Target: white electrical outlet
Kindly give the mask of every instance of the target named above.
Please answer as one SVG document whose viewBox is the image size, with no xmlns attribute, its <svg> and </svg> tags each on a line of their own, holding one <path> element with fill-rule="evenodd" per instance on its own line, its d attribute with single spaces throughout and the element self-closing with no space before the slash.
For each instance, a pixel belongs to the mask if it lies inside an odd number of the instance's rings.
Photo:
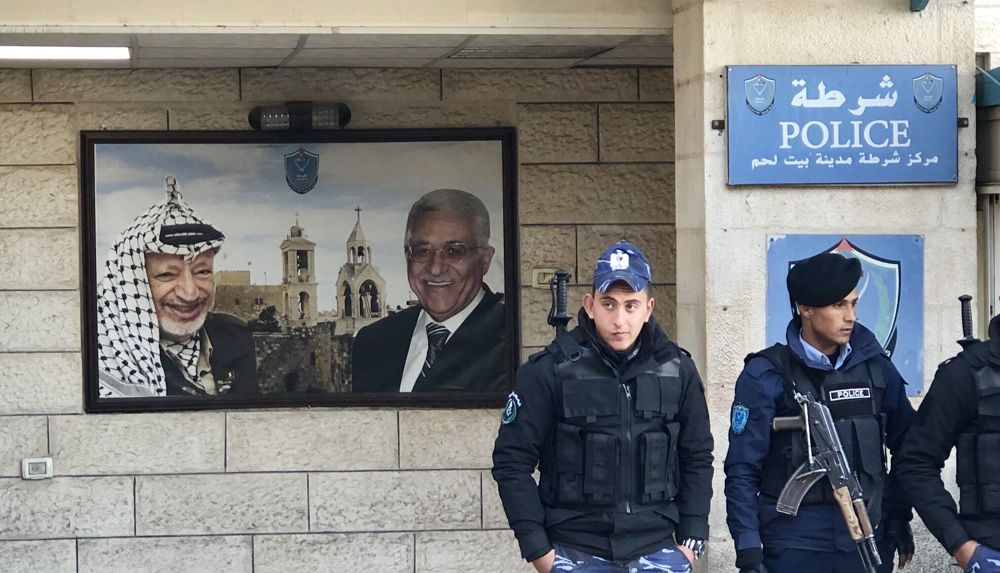
<svg viewBox="0 0 1000 573">
<path fill-rule="evenodd" d="M 45 458 L 27 458 L 22 460 L 22 478 L 31 480 L 53 478 L 53 462 L 51 457 Z"/>
</svg>

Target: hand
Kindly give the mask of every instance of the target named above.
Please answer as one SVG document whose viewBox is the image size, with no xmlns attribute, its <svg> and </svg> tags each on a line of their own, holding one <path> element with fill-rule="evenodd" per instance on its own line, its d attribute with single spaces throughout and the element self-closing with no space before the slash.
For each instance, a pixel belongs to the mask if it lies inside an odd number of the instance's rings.
<svg viewBox="0 0 1000 573">
<path fill-rule="evenodd" d="M 555 557 L 555 550 L 553 549 L 547 553 L 531 562 L 538 573 L 550 573 L 554 565 Z"/>
<path fill-rule="evenodd" d="M 677 549 L 685 556 L 689 563 L 693 566 L 695 562 L 695 557 L 694 552 L 690 549 L 682 545 L 676 545 Z"/>
<path fill-rule="evenodd" d="M 915 545 L 911 527 L 908 521 L 893 519 L 886 519 L 882 525 L 886 540 L 890 542 L 898 555 L 898 567 L 901 569 L 911 562 L 915 549 Z"/>
<path fill-rule="evenodd" d="M 736 567 L 739 569 L 740 573 L 767 573 L 767 570 L 763 563 L 763 550 L 759 547 L 754 548 L 750 548 L 737 551 Z"/>
<path fill-rule="evenodd" d="M 975 551 L 979 544 L 973 540 L 969 540 L 962 544 L 953 554 L 958 564 L 963 570 L 967 568 L 969 562 L 972 558 Z"/>
</svg>

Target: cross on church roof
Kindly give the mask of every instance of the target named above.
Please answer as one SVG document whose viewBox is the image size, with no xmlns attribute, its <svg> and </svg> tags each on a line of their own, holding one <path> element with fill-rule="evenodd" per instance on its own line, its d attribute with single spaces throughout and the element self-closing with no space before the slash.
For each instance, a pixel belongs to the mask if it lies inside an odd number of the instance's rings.
<svg viewBox="0 0 1000 573">
<path fill-rule="evenodd" d="M 357 214 L 357 221 L 359 224 L 360 220 L 360 213 L 362 210 L 363 209 L 359 207 L 361 206 L 356 206 L 355 210 Z"/>
</svg>

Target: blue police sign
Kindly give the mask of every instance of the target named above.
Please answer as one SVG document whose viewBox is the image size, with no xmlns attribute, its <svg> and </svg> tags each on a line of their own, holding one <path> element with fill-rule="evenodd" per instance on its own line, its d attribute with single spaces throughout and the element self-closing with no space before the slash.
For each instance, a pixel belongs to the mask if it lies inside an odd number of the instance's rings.
<svg viewBox="0 0 1000 573">
<path fill-rule="evenodd" d="M 957 96 L 957 71 L 955 65 L 845 65 L 841 66 L 728 66 L 727 71 L 728 184 L 738 185 L 908 184 L 956 183 L 958 179 Z"/>
</svg>

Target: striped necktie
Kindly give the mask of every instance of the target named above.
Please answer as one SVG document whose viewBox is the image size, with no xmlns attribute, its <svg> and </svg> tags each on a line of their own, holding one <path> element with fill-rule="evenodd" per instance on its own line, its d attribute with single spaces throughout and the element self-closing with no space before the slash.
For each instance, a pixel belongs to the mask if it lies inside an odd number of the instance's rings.
<svg viewBox="0 0 1000 573">
<path fill-rule="evenodd" d="M 428 348 L 424 364 L 421 371 L 420 378 L 422 379 L 427 377 L 428 373 L 436 359 L 438 354 L 445 344 L 451 332 L 443 325 L 432 322 L 429 322 L 426 327 L 428 342 Z"/>
</svg>

